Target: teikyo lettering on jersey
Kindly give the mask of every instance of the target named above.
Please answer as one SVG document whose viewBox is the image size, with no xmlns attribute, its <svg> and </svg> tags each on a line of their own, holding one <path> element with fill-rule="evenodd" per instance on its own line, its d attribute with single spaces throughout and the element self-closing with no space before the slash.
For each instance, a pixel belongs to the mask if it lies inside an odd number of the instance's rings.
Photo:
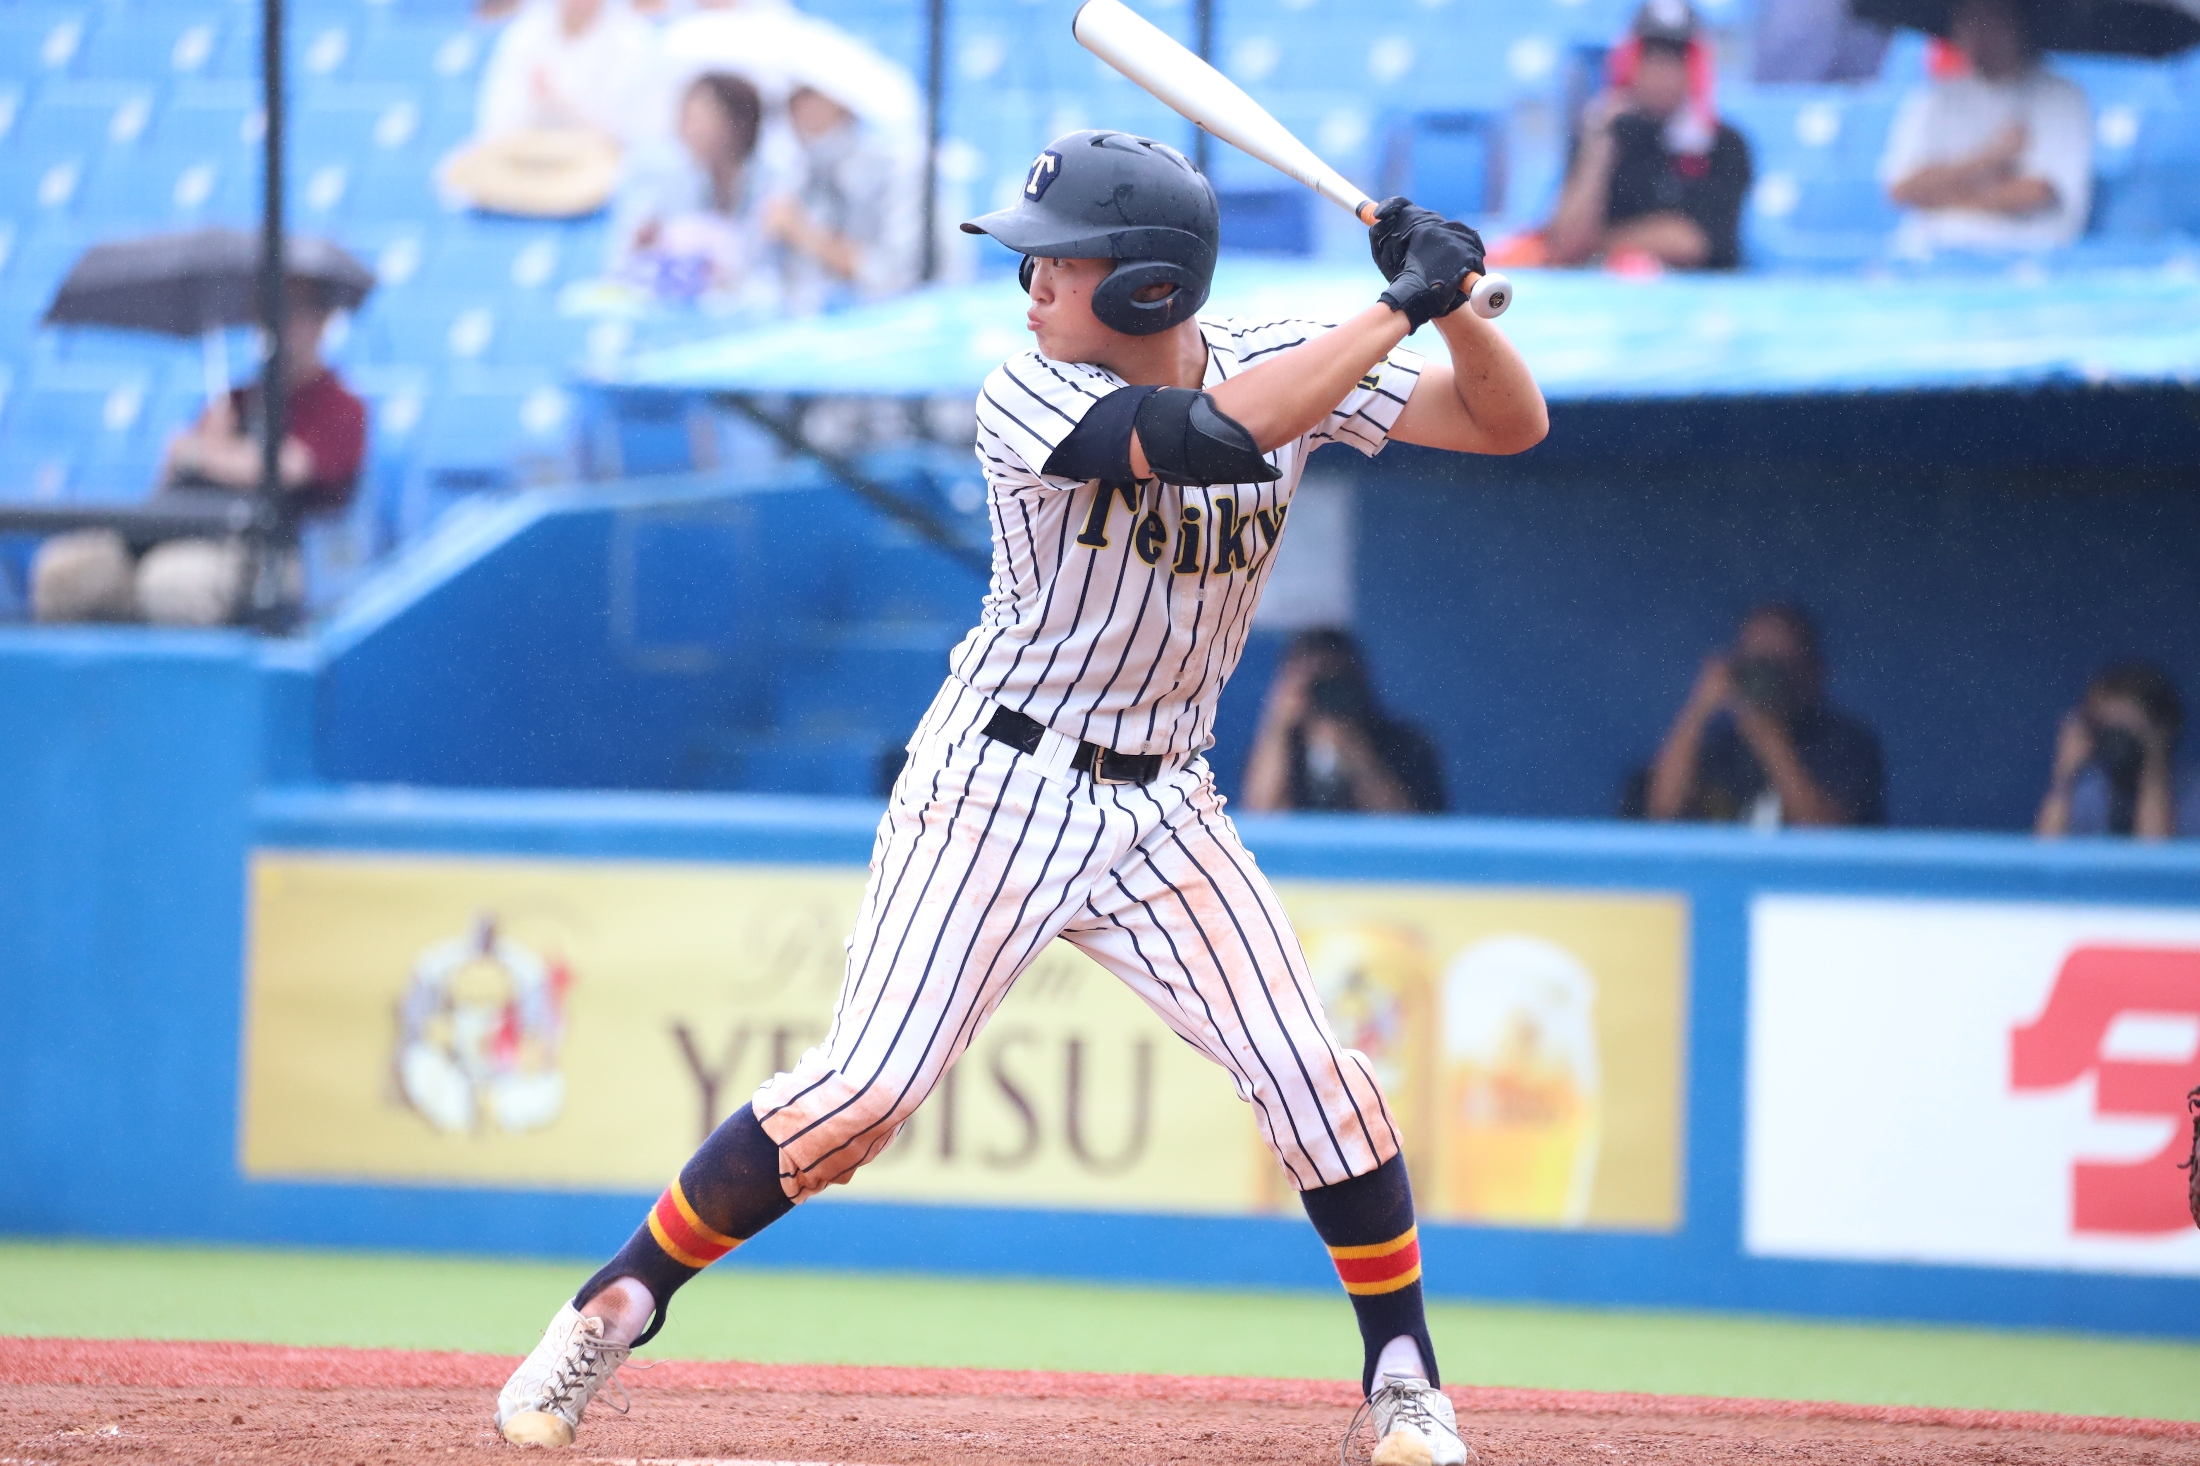
<svg viewBox="0 0 2200 1466">
<path fill-rule="evenodd" d="M 1289 504 L 1240 516 L 1235 496 L 1213 496 L 1211 512 L 1193 504 L 1178 504 L 1177 553 L 1171 568 L 1177 574 L 1195 574 L 1210 569 L 1218 576 L 1252 570 L 1276 548 L 1288 513 Z M 1095 482 L 1087 487 L 1093 499 L 1075 543 L 1091 549 L 1109 549 L 1111 524 L 1120 532 L 1121 520 L 1113 514 L 1119 502 L 1130 511 L 1134 552 L 1147 566 L 1159 565 L 1169 541 L 1169 528 L 1159 508 L 1143 508 L 1147 488 L 1160 489 L 1158 480 L 1143 484 Z"/>
<path fill-rule="evenodd" d="M 1049 478 L 1037 470 L 1092 404 L 1126 384 L 1104 369 L 1022 353 L 991 374 L 977 404 L 978 454 L 988 481 L 994 543 L 993 578 L 979 624 L 951 655 L 951 671 L 961 682 L 1066 734 L 1129 753 L 1189 754 L 1210 744 L 1216 697 L 1239 658 L 1309 453 L 1326 442 L 1346 443 L 1371 456 L 1381 450 L 1421 371 L 1421 358 L 1400 348 L 1358 383 L 1314 431 L 1266 455 L 1281 475 L 1273 483 L 1181 488 L 1151 480 L 1131 485 Z M 1251 323 L 1201 321 L 1208 349 L 1207 388 L 1328 328 L 1303 319 Z"/>
</svg>

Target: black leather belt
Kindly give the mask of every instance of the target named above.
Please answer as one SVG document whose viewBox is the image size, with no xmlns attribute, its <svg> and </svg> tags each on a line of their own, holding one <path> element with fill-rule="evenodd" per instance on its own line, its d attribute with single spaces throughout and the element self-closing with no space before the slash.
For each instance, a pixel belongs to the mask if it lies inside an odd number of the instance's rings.
<svg viewBox="0 0 2200 1466">
<path fill-rule="evenodd" d="M 1164 770 L 1164 757 L 1158 754 L 1135 755 L 1120 753 L 1087 741 L 1081 742 L 1071 764 L 1073 771 L 1090 774 L 1096 783 L 1107 785 L 1145 785 L 1160 777 Z M 984 735 L 1030 756 L 1037 753 L 1046 731 L 1043 724 L 1018 711 L 998 706 L 983 731 Z"/>
</svg>

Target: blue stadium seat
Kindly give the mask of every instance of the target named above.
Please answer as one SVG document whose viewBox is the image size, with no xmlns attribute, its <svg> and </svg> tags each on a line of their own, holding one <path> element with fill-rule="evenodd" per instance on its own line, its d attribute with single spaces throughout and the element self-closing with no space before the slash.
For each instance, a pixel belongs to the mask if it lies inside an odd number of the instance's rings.
<svg viewBox="0 0 2200 1466">
<path fill-rule="evenodd" d="M 311 89 L 293 111 L 294 137 L 299 144 L 359 158 L 405 150 L 418 133 L 425 113 L 419 89 L 400 84 L 324 83 Z"/>
<path fill-rule="evenodd" d="M 87 171 L 88 158 L 81 154 L 36 157 L 0 156 L 0 214 L 23 226 L 72 217 Z"/>
<path fill-rule="evenodd" d="M 2094 232 L 2113 238 L 2146 238 L 2177 234 L 2200 235 L 2200 189 L 2193 180 L 2200 177 L 2200 117 L 2190 105 L 2151 113 L 2136 120 L 2135 134 L 2119 159 L 2100 149 L 2096 156 L 2102 162 L 2092 220 Z"/>
<path fill-rule="evenodd" d="M 1493 112 L 1422 112 L 1392 119 L 1384 131 L 1378 189 L 1383 197 L 1402 194 L 1451 218 L 1484 218 L 1502 213 L 1506 207 L 1506 131 L 1504 115 Z"/>
<path fill-rule="evenodd" d="M 74 458 L 66 447 L 17 441 L 0 432 L 0 501 L 25 502 L 49 502 L 69 498 L 77 476 Z"/>
<path fill-rule="evenodd" d="M 432 169 L 416 156 L 372 159 L 352 176 L 349 186 L 350 212 L 360 219 L 399 219 L 434 218 L 451 211 L 436 191 Z"/>
<path fill-rule="evenodd" d="M 150 385 L 141 378 L 119 377 L 101 385 L 31 385 L 18 387 L 11 397 L 6 438 L 11 457 L 23 460 L 62 461 L 68 464 L 73 497 L 124 498 L 141 496 L 149 487 L 161 445 L 143 429 Z"/>
<path fill-rule="evenodd" d="M 132 81 L 64 81 L 47 83 L 19 107 L 5 145 L 20 156 L 36 156 L 136 145 L 148 135 L 154 120 L 155 93 L 150 85 Z"/>
<path fill-rule="evenodd" d="M 419 462 L 432 469 L 474 468 L 483 470 L 508 468 L 521 459 L 556 460 L 570 458 L 570 434 L 576 411 L 567 390 L 547 378 L 536 380 L 457 387 L 442 394 L 416 453 Z"/>
<path fill-rule="evenodd" d="M 412 220 L 362 219 L 355 215 L 336 231 L 336 238 L 376 272 L 378 283 L 372 299 L 383 304 L 419 288 L 430 247 L 430 232 L 425 224 Z"/>
<path fill-rule="evenodd" d="M 78 210 L 87 225 L 108 230 L 181 229 L 216 223 L 244 226 L 259 208 L 261 177 L 256 158 L 232 156 L 223 158 L 159 148 L 143 158 L 110 159 L 92 174 L 83 191 Z"/>
<path fill-rule="evenodd" d="M 286 67 L 302 95 L 309 94 L 313 87 L 349 78 L 359 24 L 364 16 L 327 15 L 322 17 L 300 16 L 285 31 Z"/>
<path fill-rule="evenodd" d="M 1227 250 L 1298 256 L 1311 255 L 1314 246 L 1309 192 L 1301 187 L 1243 190 L 1217 189 L 1222 247 Z"/>
<path fill-rule="evenodd" d="M 220 73 L 228 59 L 226 50 L 256 42 L 256 35 L 239 35 L 251 13 L 242 7 L 222 7 L 201 2 L 196 4 L 147 6 L 126 17 L 111 16 L 86 39 L 76 70 L 86 77 L 155 81 L 170 77 L 206 76 Z"/>
<path fill-rule="evenodd" d="M 442 231 L 427 273 L 435 288 L 534 299 L 538 308 L 557 287 L 572 276 L 568 256 L 575 253 L 555 229 L 529 223 L 464 219 L 454 221 Z"/>
<path fill-rule="evenodd" d="M 155 119 L 154 140 L 163 145 L 221 155 L 232 150 L 257 152 L 264 137 L 265 125 L 257 86 L 245 81 L 192 79 L 176 85 Z"/>
<path fill-rule="evenodd" d="M 507 289 L 497 297 L 497 338 L 493 354 L 485 354 L 484 359 L 566 375 L 579 367 L 584 357 L 590 322 L 581 318 L 558 315 L 537 294 Z"/>
<path fill-rule="evenodd" d="M 410 299 L 370 302 L 355 329 L 362 337 L 358 360 L 436 368 L 463 363 L 493 362 L 501 359 L 501 337 L 504 326 L 494 300 L 415 292 Z"/>
<path fill-rule="evenodd" d="M 12 238 L 4 270 L 0 270 L 0 293 L 20 301 L 33 312 L 41 312 L 86 246 L 86 239 L 72 228 L 32 228 L 19 228 Z"/>
<path fill-rule="evenodd" d="M 28 4 L 0 9 L 0 75 L 21 80 L 74 74 L 95 19 L 87 5 L 51 6 Z"/>
<path fill-rule="evenodd" d="M 472 22 L 462 6 L 445 6 L 439 19 L 387 20 L 361 31 L 354 65 L 357 76 L 431 86 L 442 80 L 464 83 L 476 78 L 492 44 L 496 28 Z"/>
</svg>

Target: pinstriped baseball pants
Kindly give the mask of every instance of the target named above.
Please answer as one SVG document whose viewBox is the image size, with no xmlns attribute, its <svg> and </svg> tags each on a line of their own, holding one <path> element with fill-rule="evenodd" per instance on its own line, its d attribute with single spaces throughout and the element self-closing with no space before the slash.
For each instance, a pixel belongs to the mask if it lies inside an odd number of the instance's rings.
<svg viewBox="0 0 2200 1466">
<path fill-rule="evenodd" d="M 980 734 L 995 704 L 951 678 L 920 725 L 880 830 L 832 1024 L 826 1039 L 756 1093 L 753 1112 L 781 1150 L 782 1186 L 796 1200 L 849 1176 L 881 1151 L 982 1028 L 1024 968 L 1056 937 L 1066 938 L 1132 988 L 1170 1028 L 1226 1069 L 1296 1189 L 1330 1185 L 1373 1170 L 1400 1150 L 1395 1128 L 1367 1060 L 1336 1042 L 1281 904 L 1239 840 L 1201 758 L 1144 786 L 1104 786 Z"/>
</svg>

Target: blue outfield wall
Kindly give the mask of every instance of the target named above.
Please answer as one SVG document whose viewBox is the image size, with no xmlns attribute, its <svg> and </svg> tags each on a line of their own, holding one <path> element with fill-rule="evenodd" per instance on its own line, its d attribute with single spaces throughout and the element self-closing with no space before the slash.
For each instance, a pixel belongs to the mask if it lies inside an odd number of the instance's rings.
<svg viewBox="0 0 2200 1466">
<path fill-rule="evenodd" d="M 9 1019 L 0 1035 L 0 1231 L 22 1234 L 432 1249 L 588 1257 L 609 1251 L 637 1221 L 646 1196 L 431 1186 L 268 1183 L 240 1175 L 238 1079 L 247 857 L 255 848 L 860 865 L 867 857 L 878 806 L 864 801 L 677 794 L 489 793 L 267 783 L 262 774 L 294 768 L 300 670 L 293 651 L 232 638 L 87 631 L 0 634 L 0 985 Z M 1481 1298 L 1723 1308 L 2200 1335 L 2200 1279 L 2006 1268 L 1780 1261 L 1746 1255 L 1742 1244 L 1750 901 L 1765 893 L 1976 898 L 2177 909 L 2200 905 L 2200 849 L 2035 843 L 1999 836 L 1796 834 L 1491 821 L 1245 820 L 1246 839 L 1273 876 L 1683 893 L 1690 904 L 1683 1223 L 1668 1236 L 1429 1225 L 1423 1239 L 1432 1291 Z M 976 1209 L 834 1200 L 807 1207 L 744 1250 L 742 1265 L 833 1265 L 1219 1284 L 1333 1287 L 1323 1250 L 1297 1221 Z"/>
</svg>

